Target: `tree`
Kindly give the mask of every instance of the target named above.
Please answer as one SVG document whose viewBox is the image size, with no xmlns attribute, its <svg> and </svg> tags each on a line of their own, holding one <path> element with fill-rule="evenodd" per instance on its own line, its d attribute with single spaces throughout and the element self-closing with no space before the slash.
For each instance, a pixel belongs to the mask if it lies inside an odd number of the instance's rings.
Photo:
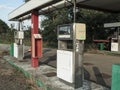
<svg viewBox="0 0 120 90">
<path fill-rule="evenodd" d="M 44 21 L 43 21 L 41 26 L 43 26 L 41 27 L 45 29 L 42 31 L 43 39 L 49 46 L 55 46 L 56 48 L 57 44 L 58 43 L 54 43 L 57 42 L 57 27 L 58 25 L 71 23 L 71 18 L 69 17 L 67 9 L 63 9 L 61 10 L 55 11 L 44 16 L 46 17 Z"/>
<path fill-rule="evenodd" d="M 87 27 L 87 38 L 85 42 L 88 43 L 92 43 L 93 41 L 93 36 L 95 36 L 95 39 L 107 39 L 108 35 L 104 28 L 104 23 L 117 22 L 119 22 L 120 18 L 119 19 L 119 14 L 114 14 L 106 12 L 99 11 L 93 10 L 83 9 L 79 9 L 79 12 L 77 13 L 76 22 L 85 23 Z"/>
<path fill-rule="evenodd" d="M 7 32 L 9 29 L 8 25 L 3 21 L 0 19 L 0 34 L 4 33 L 8 33 Z"/>
<path fill-rule="evenodd" d="M 87 27 L 87 38 L 85 42 L 88 43 L 92 43 L 93 41 L 93 36 L 95 36 L 95 39 L 107 39 L 108 34 L 107 33 L 104 29 L 104 23 L 116 22 L 120 21 L 120 19 L 119 14 L 113 14 L 99 11 L 93 10 L 83 9 L 79 9 L 77 13 L 76 22 L 83 23 L 85 23 Z M 64 8 L 64 9 L 52 12 L 44 16 L 47 18 L 42 22 L 42 26 L 44 29 L 42 33 L 43 35 L 43 40 L 48 43 L 50 44 L 53 43 L 57 42 L 57 26 L 63 24 L 68 24 L 73 22 L 73 9 L 71 8 Z"/>
</svg>

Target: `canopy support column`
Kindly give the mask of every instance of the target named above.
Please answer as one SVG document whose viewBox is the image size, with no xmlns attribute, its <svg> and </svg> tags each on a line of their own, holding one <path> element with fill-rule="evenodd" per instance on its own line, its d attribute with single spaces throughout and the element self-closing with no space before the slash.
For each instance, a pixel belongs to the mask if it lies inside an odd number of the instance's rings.
<svg viewBox="0 0 120 90">
<path fill-rule="evenodd" d="M 31 21 L 32 19 L 32 23 L 31 30 L 32 28 L 31 33 L 31 61 L 32 59 L 31 63 L 32 67 L 35 67 L 33 68 L 38 67 L 39 63 L 38 60 L 38 56 L 37 58 L 35 54 L 37 54 L 39 53 L 35 51 L 39 48 L 38 47 L 34 42 L 34 34 L 38 34 L 38 18 L 39 20 L 38 15 L 38 10 L 33 10 L 32 12 Z"/>
</svg>

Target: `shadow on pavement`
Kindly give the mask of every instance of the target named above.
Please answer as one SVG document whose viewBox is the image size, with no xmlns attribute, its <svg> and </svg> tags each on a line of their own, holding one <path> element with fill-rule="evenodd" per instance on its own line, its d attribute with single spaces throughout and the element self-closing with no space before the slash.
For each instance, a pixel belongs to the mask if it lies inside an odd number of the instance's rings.
<svg viewBox="0 0 120 90">
<path fill-rule="evenodd" d="M 41 65 L 42 64 L 48 64 L 48 66 L 50 62 L 55 61 L 56 61 L 56 55 L 51 55 L 53 56 L 49 56 L 46 60 L 42 61 L 42 59 L 39 64 Z M 43 58 L 44 58 L 44 57 L 43 56 Z"/>
<path fill-rule="evenodd" d="M 106 84 L 102 75 L 99 69 L 100 68 L 94 67 L 93 66 L 93 70 L 96 77 L 96 83 L 100 84 L 101 85 L 107 86 L 107 84 Z"/>
<path fill-rule="evenodd" d="M 111 78 L 111 76 L 105 73 L 101 73 L 99 69 L 100 68 L 93 66 L 95 67 L 92 67 L 94 74 L 96 79 L 92 79 L 90 78 L 94 76 L 91 76 L 90 72 L 88 72 L 84 67 L 84 79 L 90 81 L 91 81 L 98 84 L 102 85 L 108 88 L 112 88 L 110 86 L 106 84 L 105 79 Z"/>
</svg>

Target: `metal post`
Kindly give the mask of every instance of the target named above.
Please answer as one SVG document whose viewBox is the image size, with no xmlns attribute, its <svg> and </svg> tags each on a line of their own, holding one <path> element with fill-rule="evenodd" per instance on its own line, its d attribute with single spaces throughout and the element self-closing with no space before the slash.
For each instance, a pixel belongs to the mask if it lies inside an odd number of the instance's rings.
<svg viewBox="0 0 120 90">
<path fill-rule="evenodd" d="M 20 26 L 21 21 L 18 21 L 18 31 L 20 31 L 20 30 L 21 24 Z"/>
<path fill-rule="evenodd" d="M 76 27 L 74 24 L 74 32 L 73 30 L 74 34 L 73 32 L 74 39 L 73 37 L 73 46 L 74 58 L 74 62 L 75 76 L 74 81 L 75 79 L 74 86 L 76 90 L 82 87 L 83 85 L 83 53 L 84 45 L 84 41 L 77 40 L 76 37 Z M 74 9 L 73 7 L 74 15 L 74 23 L 76 23 L 76 0 L 74 0 Z"/>
<path fill-rule="evenodd" d="M 19 28 L 18 26 L 19 30 L 19 31 L 23 31 L 22 26 L 23 28 L 22 21 L 21 19 L 19 22 Z M 23 45 L 23 40 L 21 38 L 19 42 L 20 42 L 20 45 Z"/>
<path fill-rule="evenodd" d="M 33 10 L 32 13 L 32 18 L 31 16 L 32 20 L 32 24 L 31 37 L 31 42 L 32 40 L 31 44 L 32 50 L 31 48 L 32 52 L 31 50 L 31 56 L 32 62 L 31 63 L 32 67 L 38 67 L 38 57 L 34 57 L 34 54 L 38 52 L 33 52 L 37 50 L 33 50 L 33 49 L 37 49 L 37 45 L 35 44 L 34 43 L 34 34 L 38 34 L 38 10 Z"/>
<path fill-rule="evenodd" d="M 73 10 L 74 14 L 74 24 L 76 21 L 76 0 L 74 0 L 74 6 Z"/>
</svg>

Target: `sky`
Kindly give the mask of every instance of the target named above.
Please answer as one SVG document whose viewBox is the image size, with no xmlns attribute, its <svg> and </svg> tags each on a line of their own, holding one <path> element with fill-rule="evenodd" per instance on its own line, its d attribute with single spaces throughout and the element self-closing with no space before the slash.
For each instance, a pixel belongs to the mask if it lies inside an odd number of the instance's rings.
<svg viewBox="0 0 120 90">
<path fill-rule="evenodd" d="M 24 4 L 24 0 L 0 0 L 0 19 L 7 23 L 9 27 L 11 24 L 15 24 L 14 25 L 17 30 L 18 26 L 18 22 L 8 21 L 8 14 L 14 10 L 18 7 Z M 31 25 L 31 21 L 29 20 L 25 20 L 24 22 L 24 26 L 26 26 L 26 27 Z M 39 19 L 40 23 L 42 19 L 41 18 L 40 16 Z M 40 25 L 39 27 L 41 27 Z M 42 18 L 43 18 L 43 17 L 42 16 Z"/>
<path fill-rule="evenodd" d="M 24 4 L 24 0 L 0 0 L 0 19 L 4 21 L 8 24 L 12 23 L 8 21 L 8 14 L 15 9 L 23 4 Z"/>
</svg>

